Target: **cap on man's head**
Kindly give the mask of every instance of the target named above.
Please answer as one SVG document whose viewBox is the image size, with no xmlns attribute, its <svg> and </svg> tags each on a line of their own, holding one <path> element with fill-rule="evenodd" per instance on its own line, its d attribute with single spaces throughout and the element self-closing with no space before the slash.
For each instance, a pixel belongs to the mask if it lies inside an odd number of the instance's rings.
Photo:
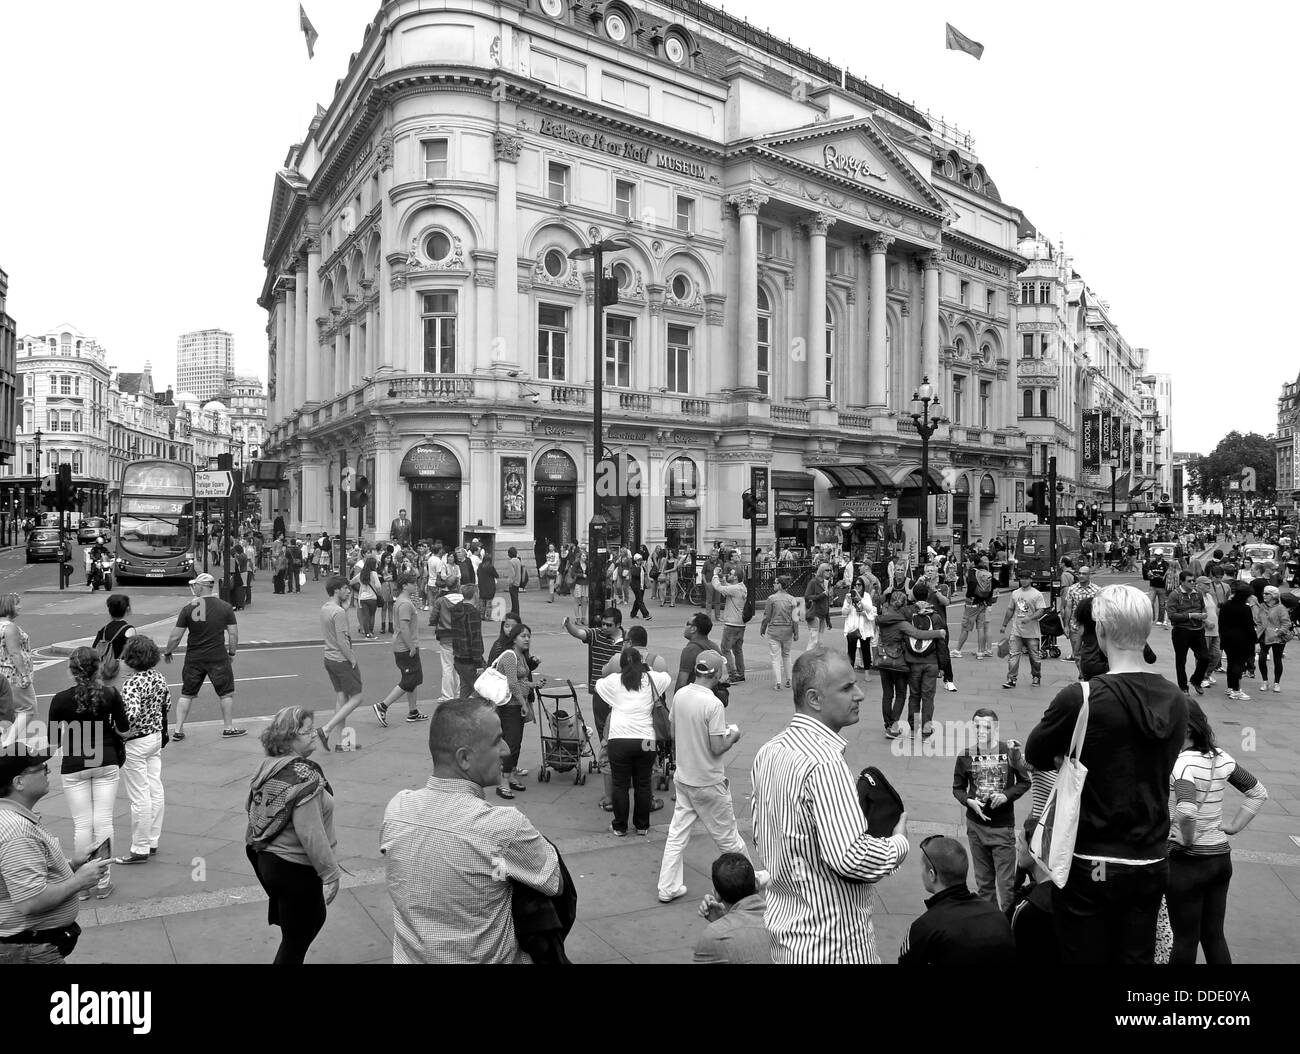
<svg viewBox="0 0 1300 1054">
<path fill-rule="evenodd" d="M 25 744 L 14 742 L 7 743 L 3 752 L 0 756 L 0 791 L 8 791 L 14 779 L 49 761 L 53 755 L 45 744 Z"/>
<path fill-rule="evenodd" d="M 726 667 L 726 662 L 722 654 L 716 651 L 708 650 L 702 652 L 697 656 L 694 669 L 697 675 L 713 676 L 720 679 L 725 675 Z"/>
<path fill-rule="evenodd" d="M 191 581 L 190 585 L 209 586 L 214 586 L 216 580 L 211 574 L 205 573 L 201 573 Z"/>
</svg>

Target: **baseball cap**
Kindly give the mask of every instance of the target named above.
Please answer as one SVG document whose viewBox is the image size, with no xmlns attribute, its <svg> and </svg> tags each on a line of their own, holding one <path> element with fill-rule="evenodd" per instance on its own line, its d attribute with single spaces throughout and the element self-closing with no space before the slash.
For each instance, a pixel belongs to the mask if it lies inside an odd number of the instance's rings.
<svg viewBox="0 0 1300 1054">
<path fill-rule="evenodd" d="M 211 586 L 215 585 L 215 579 L 211 574 L 205 573 L 201 573 L 192 580 L 190 584 L 192 585 Z"/>
<path fill-rule="evenodd" d="M 0 790 L 7 790 L 11 785 L 13 780 L 33 768 L 48 762 L 53 756 L 50 750 L 43 745 L 15 743 L 7 743 L 5 749 L 0 756 Z"/>
<path fill-rule="evenodd" d="M 694 669 L 696 674 L 710 675 L 720 679 L 724 677 L 726 670 L 726 663 L 722 654 L 716 651 L 709 650 L 702 652 L 697 656 Z"/>
<path fill-rule="evenodd" d="M 1202 585 L 1211 585 L 1211 580 L 1206 576 L 1202 575 L 1195 579 L 1195 584 L 1199 586 Z"/>
</svg>

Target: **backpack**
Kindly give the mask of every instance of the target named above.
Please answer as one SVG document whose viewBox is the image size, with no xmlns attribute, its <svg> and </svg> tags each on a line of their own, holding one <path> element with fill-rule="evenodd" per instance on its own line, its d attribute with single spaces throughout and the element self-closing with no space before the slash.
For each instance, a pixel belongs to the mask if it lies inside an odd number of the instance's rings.
<svg viewBox="0 0 1300 1054">
<path fill-rule="evenodd" d="M 113 651 L 113 643 L 129 626 L 123 624 L 111 638 L 104 638 L 94 648 L 99 659 L 101 679 L 106 682 L 114 680 L 118 675 L 120 668 L 119 661 Z"/>
<path fill-rule="evenodd" d="M 526 588 L 530 581 L 530 577 L 526 567 L 521 562 L 520 588 Z"/>
<path fill-rule="evenodd" d="M 934 639 L 919 639 L 911 637 L 905 637 L 906 641 L 912 653 L 916 655 L 925 655 L 932 651 L 935 643 Z M 933 612 L 928 611 L 924 612 L 916 612 L 912 617 L 912 625 L 918 630 L 931 630 L 935 628 Z"/>
<path fill-rule="evenodd" d="M 755 613 L 755 609 L 753 601 L 747 590 L 745 601 L 742 608 L 742 618 L 745 623 L 749 623 L 753 618 Z"/>
<path fill-rule="evenodd" d="M 976 600 L 985 601 L 992 599 L 993 595 L 993 577 L 991 571 L 984 569 L 976 569 L 975 574 L 975 588 L 974 595 Z"/>
</svg>

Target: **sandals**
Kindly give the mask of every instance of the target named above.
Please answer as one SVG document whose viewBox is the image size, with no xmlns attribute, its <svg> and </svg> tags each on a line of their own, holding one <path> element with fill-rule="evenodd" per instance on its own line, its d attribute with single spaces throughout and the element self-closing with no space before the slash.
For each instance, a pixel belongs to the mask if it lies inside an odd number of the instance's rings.
<svg viewBox="0 0 1300 1054">
<path fill-rule="evenodd" d="M 182 731 L 177 731 L 170 733 L 169 739 L 173 741 L 183 741 L 186 737 L 186 733 Z"/>
</svg>

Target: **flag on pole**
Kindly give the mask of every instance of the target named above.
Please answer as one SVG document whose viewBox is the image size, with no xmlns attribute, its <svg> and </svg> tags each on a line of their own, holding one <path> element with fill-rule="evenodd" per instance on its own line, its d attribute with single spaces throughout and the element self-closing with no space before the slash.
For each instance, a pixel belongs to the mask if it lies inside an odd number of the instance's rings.
<svg viewBox="0 0 1300 1054">
<path fill-rule="evenodd" d="M 310 59 L 314 57 L 314 47 L 319 35 L 310 21 L 304 8 L 300 3 L 300 27 L 304 34 Z"/>
<path fill-rule="evenodd" d="M 946 49 L 961 51 L 971 55 L 977 60 L 981 58 L 984 50 L 984 46 L 961 33 L 950 24 L 946 23 Z"/>
</svg>

